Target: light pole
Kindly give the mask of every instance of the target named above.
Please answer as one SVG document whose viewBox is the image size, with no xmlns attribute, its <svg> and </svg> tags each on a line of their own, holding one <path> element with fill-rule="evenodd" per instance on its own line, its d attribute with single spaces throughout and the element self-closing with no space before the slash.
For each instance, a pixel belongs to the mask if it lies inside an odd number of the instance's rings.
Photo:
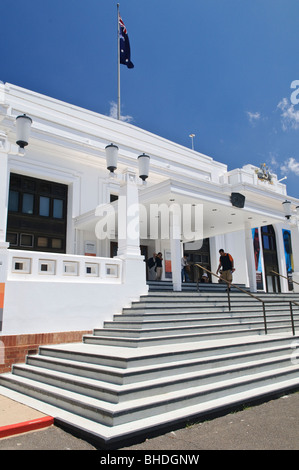
<svg viewBox="0 0 299 470">
<path fill-rule="evenodd" d="M 192 146 L 192 150 L 194 150 L 194 140 L 195 134 L 190 134 L 189 137 L 191 138 Z"/>
</svg>

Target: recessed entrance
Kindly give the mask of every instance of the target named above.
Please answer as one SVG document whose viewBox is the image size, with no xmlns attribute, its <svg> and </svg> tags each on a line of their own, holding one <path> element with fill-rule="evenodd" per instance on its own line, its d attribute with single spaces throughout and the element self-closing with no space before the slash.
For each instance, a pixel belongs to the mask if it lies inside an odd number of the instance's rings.
<svg viewBox="0 0 299 470">
<path fill-rule="evenodd" d="M 276 243 L 275 231 L 272 225 L 271 225 L 261 227 L 263 250 L 264 264 L 265 270 L 266 288 L 267 292 L 274 292 L 276 293 L 281 291 L 280 282 L 279 276 L 275 275 L 272 271 L 279 272 Z"/>
<path fill-rule="evenodd" d="M 194 246 L 194 250 L 190 249 L 191 244 L 187 243 L 185 246 L 184 252 L 188 258 L 188 263 L 190 266 L 190 270 L 189 274 L 190 282 L 194 282 L 201 281 L 203 273 L 203 270 L 194 265 L 197 263 L 210 271 L 211 271 L 210 252 L 210 246 L 208 237 L 201 242 L 194 242 Z M 211 277 L 208 272 L 208 282 L 212 282 L 210 278 Z M 196 248 L 195 249 L 195 245 L 199 243 L 200 247 Z"/>
</svg>

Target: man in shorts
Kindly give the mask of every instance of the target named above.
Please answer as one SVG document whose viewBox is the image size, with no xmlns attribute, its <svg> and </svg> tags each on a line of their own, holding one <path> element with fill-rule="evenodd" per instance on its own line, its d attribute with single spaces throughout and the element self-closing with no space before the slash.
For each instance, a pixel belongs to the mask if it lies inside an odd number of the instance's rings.
<svg viewBox="0 0 299 470">
<path fill-rule="evenodd" d="M 219 252 L 220 256 L 219 261 L 219 265 L 216 273 L 217 275 L 221 268 L 222 270 L 221 275 L 221 279 L 228 282 L 227 283 L 228 289 L 230 289 L 230 287 L 232 280 L 232 274 L 235 270 L 234 265 L 234 261 L 232 257 L 229 253 L 225 253 L 223 249 L 220 249 Z"/>
</svg>

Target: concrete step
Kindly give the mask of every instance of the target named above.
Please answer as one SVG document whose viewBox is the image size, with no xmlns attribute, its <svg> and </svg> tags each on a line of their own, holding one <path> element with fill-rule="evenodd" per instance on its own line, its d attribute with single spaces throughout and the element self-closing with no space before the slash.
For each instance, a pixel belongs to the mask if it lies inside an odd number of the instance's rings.
<svg viewBox="0 0 299 470">
<path fill-rule="evenodd" d="M 124 318 L 115 318 L 115 320 L 110 322 L 104 322 L 104 330 L 118 329 L 135 329 L 137 330 L 142 329 L 161 328 L 186 327 L 220 325 L 220 324 L 224 326 L 227 324 L 231 325 L 244 324 L 244 325 L 263 321 L 263 318 L 261 314 L 252 313 L 252 315 L 240 316 L 235 314 L 230 316 L 224 314 L 216 316 L 214 314 L 206 315 L 202 315 L 200 314 L 191 318 L 181 318 L 179 313 L 176 318 L 172 315 L 169 315 L 170 318 L 162 319 L 157 314 L 155 319 L 148 319 L 148 315 L 146 313 L 134 320 L 134 316 Z M 287 311 L 285 314 L 279 312 L 267 316 L 267 321 L 285 322 L 290 322 L 290 315 Z M 295 325 L 299 325 L 299 313 L 295 317 Z"/>
<path fill-rule="evenodd" d="M 245 319 L 263 318 L 263 313 L 262 309 L 257 311 L 252 309 L 239 311 L 215 309 L 210 311 L 206 310 L 201 311 L 195 310 L 184 309 L 173 312 L 171 309 L 166 309 L 159 314 L 160 310 L 145 310 L 140 311 L 131 311 L 127 313 L 114 315 L 115 323 L 126 322 L 131 322 L 129 323 L 148 321 L 161 321 L 172 322 L 184 320 L 190 321 L 205 320 L 218 321 L 222 319 L 238 319 L 241 321 Z M 276 309 L 270 312 L 266 311 L 267 315 L 267 318 L 277 318 L 281 317 L 287 319 L 291 318 L 289 310 Z M 298 318 L 299 312 L 293 312 L 294 318 Z M 104 324 L 111 324 L 111 322 L 104 322 Z"/>
<path fill-rule="evenodd" d="M 190 298 L 162 298 L 156 297 L 158 298 L 142 299 L 138 302 L 132 302 L 130 309 L 139 308 L 137 309 L 146 308 L 162 308 L 166 307 L 171 308 L 192 307 L 208 308 L 221 307 L 228 307 L 228 300 L 224 298 L 214 297 L 210 299 L 190 297 Z M 232 307 L 243 307 L 248 306 L 252 308 L 262 308 L 263 303 L 251 298 L 247 298 L 241 299 L 232 297 L 230 301 Z M 266 308 L 274 308 L 278 306 L 284 307 L 289 309 L 289 301 L 278 299 L 272 300 L 268 299 L 265 303 Z M 299 308 L 299 306 L 294 305 L 294 309 Z"/>
<path fill-rule="evenodd" d="M 223 283 L 188 283 L 182 282 L 182 291 L 185 292 L 199 291 L 204 292 L 221 292 L 227 289 L 227 285 Z M 146 281 L 149 287 L 149 291 L 173 291 L 173 285 L 172 281 Z M 249 289 L 243 284 L 236 284 L 236 286 L 244 290 L 248 291 Z M 237 288 L 232 287 L 232 291 L 238 292 Z"/>
<path fill-rule="evenodd" d="M 173 390 L 180 390 L 203 385 L 210 384 L 259 372 L 272 371 L 277 368 L 288 367 L 290 364 L 290 354 L 274 357 L 276 358 L 257 359 L 242 363 L 213 367 L 209 369 L 188 371 L 180 369 L 180 371 L 172 369 L 173 374 L 160 377 L 149 377 L 145 380 L 137 383 L 122 385 L 110 383 L 96 379 L 86 377 L 82 377 L 59 371 L 49 370 L 28 364 L 15 365 L 13 371 L 14 375 L 31 379 L 39 383 L 47 384 L 73 392 L 81 394 L 87 397 L 92 397 L 110 403 L 121 403 L 125 401 L 139 399 L 145 396 L 153 396 L 171 392 Z"/>
<path fill-rule="evenodd" d="M 146 437 L 152 432 L 156 432 L 160 433 L 164 431 L 169 430 L 170 426 L 181 426 L 190 420 L 203 419 L 213 413 L 226 413 L 239 406 L 244 406 L 248 403 L 252 405 L 255 401 L 265 400 L 270 397 L 275 397 L 294 389 L 298 389 L 298 377 L 294 378 L 280 377 L 272 383 L 265 384 L 261 383 L 259 386 L 253 387 L 248 386 L 247 390 L 233 393 L 228 393 L 221 397 L 202 401 L 198 399 L 195 404 L 168 411 L 167 409 L 163 412 L 122 424 L 111 426 L 103 425 L 91 419 L 86 418 L 68 411 L 62 408 L 32 397 L 26 394 L 18 392 L 0 385 L 0 393 L 14 400 L 36 409 L 51 416 L 55 416 L 55 420 L 56 424 L 60 424 L 65 428 L 74 432 L 80 432 L 81 436 L 89 439 L 96 440 L 98 444 L 106 449 L 116 448 L 127 439 Z"/>
<path fill-rule="evenodd" d="M 122 336 L 109 336 L 105 334 L 91 335 L 83 335 L 83 342 L 86 344 L 91 344 L 123 347 L 136 348 L 141 348 L 153 346 L 160 346 L 164 344 L 175 344 L 178 342 L 186 343 L 190 342 L 209 341 L 212 335 L 217 341 L 226 338 L 231 338 L 243 336 L 258 335 L 265 335 L 264 325 L 261 323 L 254 328 L 251 324 L 249 328 L 242 328 L 238 325 L 237 327 L 227 330 L 218 328 L 213 331 L 196 332 L 186 331 L 183 333 L 177 333 L 172 335 L 168 334 L 157 336 L 152 331 L 152 336 L 132 335 L 128 337 Z M 291 325 L 277 326 L 268 325 L 268 334 L 290 333 L 291 329 Z"/>
<path fill-rule="evenodd" d="M 161 366 L 171 360 L 176 362 L 181 361 L 193 360 L 198 358 L 221 357 L 225 355 L 251 352 L 255 350 L 263 350 L 271 348 L 291 348 L 291 344 L 299 340 L 299 335 L 293 337 L 289 335 L 277 335 L 237 337 L 221 340 L 215 339 L 204 342 L 196 343 L 188 343 L 178 342 L 177 344 L 163 345 L 159 348 L 155 347 L 149 347 L 136 350 L 123 347 L 112 347 L 93 344 L 79 343 L 67 344 L 63 345 L 41 346 L 39 349 L 39 357 L 42 359 L 61 359 L 70 361 L 74 364 L 78 362 L 82 362 L 91 366 L 103 366 L 114 369 L 118 368 L 127 370 L 133 368 L 144 368 L 153 365 Z M 32 359 L 36 356 L 28 356 L 28 360 Z"/>
<path fill-rule="evenodd" d="M 228 352 L 223 351 L 221 355 L 211 351 L 208 357 L 202 357 L 203 352 L 199 350 L 195 351 L 193 356 L 184 354 L 180 356 L 176 355 L 175 360 L 171 360 L 172 356 L 168 357 L 169 362 L 160 362 L 158 354 L 152 362 L 146 364 L 131 366 L 124 368 L 108 366 L 72 360 L 72 355 L 69 360 L 56 357 L 37 355 L 27 357 L 27 364 L 36 368 L 69 374 L 76 376 L 89 378 L 114 384 L 123 385 L 132 384 L 173 375 L 179 373 L 185 373 L 203 371 L 212 368 L 216 362 L 220 368 L 239 365 L 243 363 L 248 363 L 252 361 L 269 359 L 272 360 L 280 356 L 286 356 L 289 361 L 293 351 L 288 341 L 285 345 L 281 342 L 277 344 L 271 342 L 263 348 L 256 344 L 255 349 L 242 351 L 239 350 Z"/>
<path fill-rule="evenodd" d="M 249 387 L 253 389 L 292 379 L 298 379 L 299 366 L 294 364 L 273 370 L 254 373 L 231 378 L 224 379 L 218 382 L 195 386 L 188 388 L 184 387 L 180 390 L 175 390 L 173 386 L 171 391 L 152 396 L 148 394 L 142 397 L 115 404 L 58 387 L 15 375 L 9 375 L 3 374 L 1 378 L 1 384 L 20 393 L 25 393 L 39 400 L 46 402 L 83 417 L 108 426 L 112 426 L 147 418 L 155 415 L 196 405 L 199 401 L 202 403 L 224 397 L 228 394 L 232 395 L 246 391 Z"/>
<path fill-rule="evenodd" d="M 186 299 L 190 298 L 203 299 L 207 299 L 220 298 L 227 299 L 228 295 L 227 291 L 209 292 L 200 292 L 168 291 L 166 292 L 152 291 L 147 294 L 140 297 L 141 301 L 143 299 L 166 298 L 178 298 Z M 229 294 L 231 298 L 240 299 L 245 299 L 245 298 L 254 300 L 258 299 L 262 299 L 267 300 L 267 299 L 282 300 L 299 300 L 299 293 L 267 293 L 261 292 L 256 293 L 244 292 L 245 291 L 232 292 L 231 290 Z"/>
<path fill-rule="evenodd" d="M 237 328 L 250 330 L 251 328 L 264 327 L 264 322 L 262 317 L 253 319 L 253 317 L 247 321 L 243 319 L 229 319 L 216 322 L 211 322 L 207 321 L 202 324 L 200 321 L 189 324 L 183 324 L 174 321 L 167 325 L 163 326 L 157 322 L 154 324 L 146 325 L 139 323 L 137 327 L 132 328 L 132 324 L 129 324 L 124 328 L 122 324 L 118 328 L 116 324 L 100 329 L 95 329 L 92 333 L 96 336 L 110 336 L 142 338 L 157 336 L 170 336 L 180 334 L 209 333 L 213 334 L 221 328 L 230 331 Z M 290 318 L 285 316 L 283 319 L 267 317 L 267 327 L 272 328 L 280 328 L 291 327 Z M 299 325 L 299 321 L 296 320 L 295 325 Z"/>
</svg>

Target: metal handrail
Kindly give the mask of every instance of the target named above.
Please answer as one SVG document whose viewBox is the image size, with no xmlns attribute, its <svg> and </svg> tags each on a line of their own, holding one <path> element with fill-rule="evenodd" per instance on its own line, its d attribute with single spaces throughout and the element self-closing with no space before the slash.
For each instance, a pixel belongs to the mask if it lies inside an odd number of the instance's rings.
<svg viewBox="0 0 299 470">
<path fill-rule="evenodd" d="M 288 280 L 288 277 L 285 276 L 272 270 L 270 272 L 274 273 L 274 274 L 284 278 Z M 294 283 L 298 285 L 299 285 L 299 283 L 295 281 L 292 279 L 292 283 Z"/>
<path fill-rule="evenodd" d="M 289 301 L 291 315 L 292 325 L 293 334 L 295 335 L 295 329 L 293 315 L 293 304 L 297 306 L 299 306 L 299 303 L 293 300 L 291 301 Z M 273 273 L 276 275 L 284 278 L 288 280 L 288 277 L 285 276 L 273 270 L 269 271 Z M 292 278 L 292 283 L 299 285 L 299 283 L 295 281 Z"/>
<path fill-rule="evenodd" d="M 214 276 L 223 281 L 227 284 L 227 288 L 228 302 L 229 311 L 231 311 L 230 290 L 229 285 L 248 295 L 252 297 L 256 300 L 262 303 L 265 334 L 268 334 L 267 322 L 266 313 L 266 309 L 265 304 L 268 303 L 275 304 L 280 304 L 288 301 L 290 308 L 292 332 L 295 337 L 295 327 L 293 313 L 293 304 L 299 306 L 299 303 L 294 301 L 290 301 L 278 300 L 280 301 L 272 300 L 264 300 L 255 295 L 224 279 L 197 263 L 193 265 L 197 266 L 207 272 Z M 198 280 L 197 283 L 198 286 Z"/>
</svg>

